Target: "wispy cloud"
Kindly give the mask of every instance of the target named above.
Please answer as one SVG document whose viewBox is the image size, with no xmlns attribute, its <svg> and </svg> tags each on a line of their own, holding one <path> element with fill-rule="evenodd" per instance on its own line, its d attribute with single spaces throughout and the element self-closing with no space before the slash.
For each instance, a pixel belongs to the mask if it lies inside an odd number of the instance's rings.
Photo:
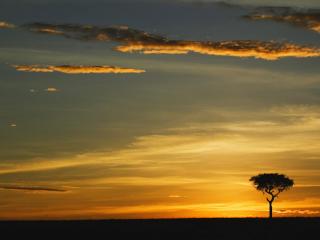
<svg viewBox="0 0 320 240">
<path fill-rule="evenodd" d="M 158 35 L 148 33 L 140 30 L 132 29 L 127 26 L 121 26 L 101 27 L 89 25 L 63 24 L 55 24 L 37 23 L 33 23 L 22 26 L 31 31 L 39 33 L 58 35 L 61 35 L 65 37 L 74 39 L 83 40 L 111 41 L 124 42 L 132 41 L 141 42 L 139 41 L 158 42 L 164 41 L 167 39 Z"/>
<path fill-rule="evenodd" d="M 35 32 L 50 34 L 58 34 L 68 38 L 81 40 L 110 41 L 120 42 L 122 44 L 114 49 L 118 51 L 128 53 L 137 52 L 145 54 L 182 54 L 195 53 L 207 55 L 241 57 L 251 57 L 269 60 L 276 60 L 280 58 L 289 57 L 303 58 L 308 57 L 320 57 L 320 49 L 309 46 L 304 46 L 286 42 L 263 41 L 247 40 L 221 41 L 217 42 L 209 41 L 206 42 L 198 41 L 172 40 L 162 36 L 148 33 L 143 31 L 132 29 L 126 26 L 114 27 L 109 27 L 103 28 L 94 26 L 72 25 L 64 24 L 60 25 L 56 25 L 40 23 L 25 25 L 25 28 Z"/>
<path fill-rule="evenodd" d="M 68 65 L 55 66 L 51 65 L 46 66 L 34 65 L 13 65 L 13 66 L 17 71 L 32 72 L 40 72 L 44 73 L 53 72 L 59 72 L 67 74 L 96 74 L 117 73 L 143 73 L 146 71 L 144 70 L 129 68 L 125 68 L 113 66 L 88 66 L 78 65 L 80 66 Z"/>
<path fill-rule="evenodd" d="M 44 89 L 44 91 L 49 92 L 55 92 L 60 91 L 56 88 L 52 87 L 47 87 L 49 88 Z"/>
<path fill-rule="evenodd" d="M 275 210 L 274 212 L 278 214 L 285 215 L 304 215 L 302 216 L 309 215 L 316 215 L 320 214 L 320 211 L 316 210 L 304 209 L 284 209 L 282 210 Z"/>
<path fill-rule="evenodd" d="M 139 136 L 127 147 L 113 152 L 105 151 L 93 153 L 86 153 L 67 158 L 57 159 L 36 159 L 19 164 L 19 166 L 11 165 L 0 170 L 0 175 L 28 172 L 32 173 L 66 168 L 86 168 L 91 165 L 98 166 L 111 166 L 130 163 L 130 167 L 146 167 L 155 163 L 161 172 L 163 168 L 168 173 L 167 167 L 173 168 L 173 164 L 186 165 L 200 161 L 202 165 L 213 164 L 210 168 L 219 168 L 224 166 L 215 163 L 227 161 L 233 169 L 242 170 L 243 162 L 251 162 L 250 155 L 255 159 L 259 155 L 267 159 L 270 157 L 270 161 L 264 167 L 274 164 L 272 156 L 291 158 L 298 162 L 300 158 L 297 154 L 303 154 L 305 159 L 307 155 L 318 156 L 319 152 L 319 146 L 320 112 L 318 106 L 296 106 L 279 106 L 258 114 L 251 119 L 238 120 L 228 122 L 194 123 L 176 128 L 168 129 L 164 134 Z M 229 112 L 225 113 L 218 111 L 223 116 L 228 116 L 231 120 L 235 116 L 247 116 L 247 112 Z M 141 180 L 134 179 L 129 181 L 125 178 L 125 182 L 146 184 L 145 178 Z M 205 161 L 207 159 L 219 159 L 218 162 Z M 282 162 L 282 167 L 287 168 L 286 162 Z M 165 182 L 162 178 L 160 183 Z"/>
<path fill-rule="evenodd" d="M 3 28 L 14 28 L 15 26 L 15 25 L 4 21 L 0 21 L 0 29 Z"/>
<path fill-rule="evenodd" d="M 302 27 L 320 33 L 320 10 L 301 10 L 299 11 L 295 9 L 289 8 L 271 7 L 266 8 L 259 8 L 254 12 L 244 17 L 251 20 L 272 20 L 274 21 L 288 23 L 298 27 Z"/>
<path fill-rule="evenodd" d="M 302 0 L 304 1 L 298 0 L 248 0 L 178 0 L 181 1 L 185 2 L 204 3 L 224 3 L 232 5 L 256 6 L 282 6 L 280 7 L 286 6 L 304 8 L 315 8 L 320 7 L 320 4 L 318 0 Z"/>
<path fill-rule="evenodd" d="M 38 192 L 65 192 L 68 190 L 57 188 L 46 187 L 36 186 L 26 186 L 8 185 L 0 185 L 0 189 L 9 190 L 27 191 Z"/>
<path fill-rule="evenodd" d="M 169 195 L 168 198 L 176 198 L 176 199 L 180 198 L 184 198 L 184 196 L 178 195 Z"/>
</svg>

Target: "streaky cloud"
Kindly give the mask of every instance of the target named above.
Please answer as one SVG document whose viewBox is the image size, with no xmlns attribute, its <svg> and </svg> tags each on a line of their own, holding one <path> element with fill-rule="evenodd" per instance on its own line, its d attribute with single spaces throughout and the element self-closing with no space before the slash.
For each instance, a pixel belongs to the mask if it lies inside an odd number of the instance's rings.
<svg viewBox="0 0 320 240">
<path fill-rule="evenodd" d="M 57 25 L 41 23 L 34 23 L 23 26 L 31 31 L 41 33 L 59 35 L 69 38 L 88 41 L 113 41 L 121 43 L 114 49 L 120 52 L 129 53 L 136 52 L 146 54 L 181 54 L 196 53 L 205 55 L 238 57 L 242 58 L 247 57 L 253 57 L 258 59 L 275 60 L 286 57 L 304 58 L 309 57 L 320 57 L 320 49 L 315 47 L 298 45 L 293 43 L 286 42 L 243 40 L 221 41 L 216 42 L 212 41 L 198 41 L 172 40 L 162 36 L 148 33 L 143 31 L 132 29 L 126 26 L 110 27 L 103 28 L 95 26 L 63 24 Z M 53 69 L 36 69 L 34 70 L 43 71 L 50 71 Z"/>
<path fill-rule="evenodd" d="M 159 42 L 166 41 L 166 38 L 158 35 L 148 33 L 140 30 L 132 29 L 127 26 L 121 26 L 101 27 L 89 25 L 69 24 L 58 24 L 36 23 L 32 23 L 21 26 L 30 31 L 38 33 L 57 35 L 61 35 L 65 37 L 74 39 L 83 40 L 111 41 L 122 42 L 134 41 L 138 42 L 142 41 L 155 42 Z"/>
<path fill-rule="evenodd" d="M 15 26 L 15 25 L 4 21 L 0 21 L 0 29 L 3 28 L 14 28 Z"/>
<path fill-rule="evenodd" d="M 207 55 L 224 56 L 241 57 L 239 58 L 252 57 L 259 59 L 272 60 L 277 60 L 281 58 L 288 57 L 302 58 L 311 57 L 320 57 L 320 50 L 314 47 L 302 46 L 291 43 L 279 43 L 272 41 L 268 42 L 248 40 L 239 40 L 237 41 L 205 42 L 185 41 L 172 41 L 160 44 L 140 43 L 132 42 L 122 46 L 118 46 L 116 49 L 122 52 L 138 52 L 146 54 L 180 54 L 197 53 Z"/>
<path fill-rule="evenodd" d="M 186 198 L 184 196 L 178 195 L 169 195 L 168 198 L 177 198 L 175 199 L 180 198 Z"/>
<path fill-rule="evenodd" d="M 67 74 L 97 74 L 116 73 L 114 74 L 123 73 L 143 73 L 146 71 L 145 70 L 129 68 L 124 68 L 120 67 L 103 65 L 101 66 L 85 66 L 81 65 L 77 66 L 73 65 L 64 65 L 56 66 L 50 65 L 46 66 L 34 65 L 13 65 L 13 66 L 17 71 L 32 72 L 44 73 L 59 72 Z"/>
<path fill-rule="evenodd" d="M 311 8 L 320 7 L 320 2 L 317 0 L 178 0 L 183 2 L 204 3 L 224 3 L 232 5 L 256 6 L 278 6 L 282 7 L 283 6 L 289 7 L 307 8 Z"/>
<path fill-rule="evenodd" d="M 279 214 L 292 215 L 316 215 L 320 213 L 320 211 L 316 210 L 304 209 L 285 209 L 281 210 L 275 210 L 274 212 Z"/>
<path fill-rule="evenodd" d="M 49 92 L 57 92 L 60 90 L 54 87 L 49 87 L 45 89 L 44 90 L 44 91 Z"/>
<path fill-rule="evenodd" d="M 32 72 L 53 72 L 53 70 L 52 70 L 47 67 L 43 67 L 36 65 L 13 65 L 13 66 L 17 71 Z"/>
<path fill-rule="evenodd" d="M 291 8 L 281 7 L 267 7 L 263 8 L 259 8 L 255 11 L 245 17 L 245 18 L 256 21 L 259 20 L 272 20 L 274 21 L 288 23 L 294 26 L 305 28 L 316 32 L 320 33 L 320 10 L 299 10 Z"/>
<path fill-rule="evenodd" d="M 56 192 L 67 192 L 67 190 L 58 188 L 45 187 L 37 186 L 28 186 L 10 185 L 0 185 L 0 189 L 6 190 L 10 190 L 27 191 L 33 191 Z"/>
</svg>

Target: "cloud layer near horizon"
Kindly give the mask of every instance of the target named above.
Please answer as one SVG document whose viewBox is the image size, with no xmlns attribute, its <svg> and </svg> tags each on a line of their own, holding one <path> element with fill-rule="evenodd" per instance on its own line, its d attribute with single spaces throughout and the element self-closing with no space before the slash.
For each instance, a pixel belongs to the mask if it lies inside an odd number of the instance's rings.
<svg viewBox="0 0 320 240">
<path fill-rule="evenodd" d="M 292 191 L 286 193 L 276 205 L 277 215 L 293 216 L 319 215 L 318 211 L 311 210 L 319 207 L 319 173 L 318 166 L 319 146 L 318 135 L 320 114 L 318 106 L 280 106 L 269 110 L 270 115 L 264 111 L 257 113 L 256 119 L 216 123 L 195 123 L 170 129 L 166 133 L 146 135 L 136 138 L 130 145 L 115 151 L 90 152 L 72 157 L 52 160 L 26 162 L 1 172 L 0 177 L 5 181 L 17 179 L 22 183 L 32 176 L 33 183 L 57 184 L 75 189 L 70 192 L 72 199 L 78 199 L 76 207 L 73 201 L 59 199 L 64 211 L 68 211 L 69 217 L 76 213 L 80 216 L 88 216 L 87 211 L 97 211 L 104 217 L 114 217 L 118 214 L 139 214 L 145 218 L 147 213 L 154 214 L 158 211 L 167 215 L 166 211 L 182 209 L 193 216 L 222 217 L 229 213 L 233 216 L 243 216 L 255 212 L 253 216 L 263 216 L 267 210 L 261 194 L 254 191 L 247 179 L 258 171 L 280 171 L 294 178 L 298 184 Z M 15 198 L 15 204 L 23 207 L 26 202 Z M 248 113 L 240 111 L 226 114 L 238 115 L 244 116 Z M 25 198 L 41 203 L 41 199 L 36 199 L 26 194 Z M 26 212 L 31 216 L 39 216 L 39 211 Z M 64 216 L 65 212 L 55 212 L 59 217 Z M 16 214 L 21 214 L 23 210 L 17 208 Z M 234 193 L 239 194 L 238 198 L 234 200 Z M 175 216 L 182 216 L 178 211 Z M 255 164 L 259 158 L 259 165 Z M 100 199 L 96 202 L 91 199 Z M 315 189 L 310 192 L 310 187 Z M 11 213 L 7 216 L 15 216 Z M 98 205 L 101 209 L 97 210 Z"/>
<path fill-rule="evenodd" d="M 146 71 L 144 70 L 129 68 L 124 68 L 112 66 L 87 66 L 79 65 L 81 66 L 67 65 L 55 66 L 51 65 L 47 66 L 31 65 L 13 65 L 13 66 L 17 71 L 32 72 L 40 72 L 44 73 L 53 72 L 59 72 L 67 74 L 93 74 L 114 73 L 143 73 Z"/>
<path fill-rule="evenodd" d="M 146 32 L 129 28 L 125 26 L 115 27 L 107 27 L 103 28 L 94 26 L 64 24 L 58 25 L 39 23 L 35 23 L 23 26 L 33 32 L 49 34 L 60 35 L 65 37 L 79 40 L 110 41 L 120 42 L 122 45 L 115 47 L 117 51 L 129 53 L 136 52 L 147 54 L 187 54 L 192 52 L 199 54 L 221 56 L 244 57 L 251 57 L 268 60 L 276 60 L 280 58 L 289 57 L 303 58 L 308 57 L 320 57 L 320 49 L 315 47 L 297 45 L 292 43 L 284 42 L 245 40 L 220 41 L 218 42 L 208 41 L 204 42 L 200 41 L 171 40 L 159 35 L 150 34 Z"/>
<path fill-rule="evenodd" d="M 66 192 L 66 190 L 65 189 L 55 188 L 48 187 L 34 186 L 26 186 L 8 185 L 0 185 L 0 189 L 7 190 L 13 190 L 24 191 L 41 192 Z"/>
</svg>

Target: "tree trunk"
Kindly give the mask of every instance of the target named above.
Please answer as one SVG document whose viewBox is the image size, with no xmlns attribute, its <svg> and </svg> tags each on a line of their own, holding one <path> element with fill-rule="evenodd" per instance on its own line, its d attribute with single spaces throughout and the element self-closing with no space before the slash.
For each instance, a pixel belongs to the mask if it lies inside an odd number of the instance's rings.
<svg viewBox="0 0 320 240">
<path fill-rule="evenodd" d="M 269 201 L 269 218 L 272 219 L 272 201 Z"/>
</svg>

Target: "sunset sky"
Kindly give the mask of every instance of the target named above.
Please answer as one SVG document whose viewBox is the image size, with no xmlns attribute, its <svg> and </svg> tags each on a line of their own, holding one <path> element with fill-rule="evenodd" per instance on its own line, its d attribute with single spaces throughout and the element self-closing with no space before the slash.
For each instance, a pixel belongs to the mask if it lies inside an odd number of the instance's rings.
<svg viewBox="0 0 320 240">
<path fill-rule="evenodd" d="M 0 0 L 0 219 L 62 219 L 133 218 L 224 217 L 264 217 L 268 215 L 268 206 L 264 196 L 253 187 L 249 180 L 251 176 L 261 173 L 278 172 L 284 174 L 295 180 L 295 187 L 281 194 L 274 204 L 274 216 L 320 216 L 320 0 L 242 0 L 238 1 L 182 0 Z"/>
</svg>

